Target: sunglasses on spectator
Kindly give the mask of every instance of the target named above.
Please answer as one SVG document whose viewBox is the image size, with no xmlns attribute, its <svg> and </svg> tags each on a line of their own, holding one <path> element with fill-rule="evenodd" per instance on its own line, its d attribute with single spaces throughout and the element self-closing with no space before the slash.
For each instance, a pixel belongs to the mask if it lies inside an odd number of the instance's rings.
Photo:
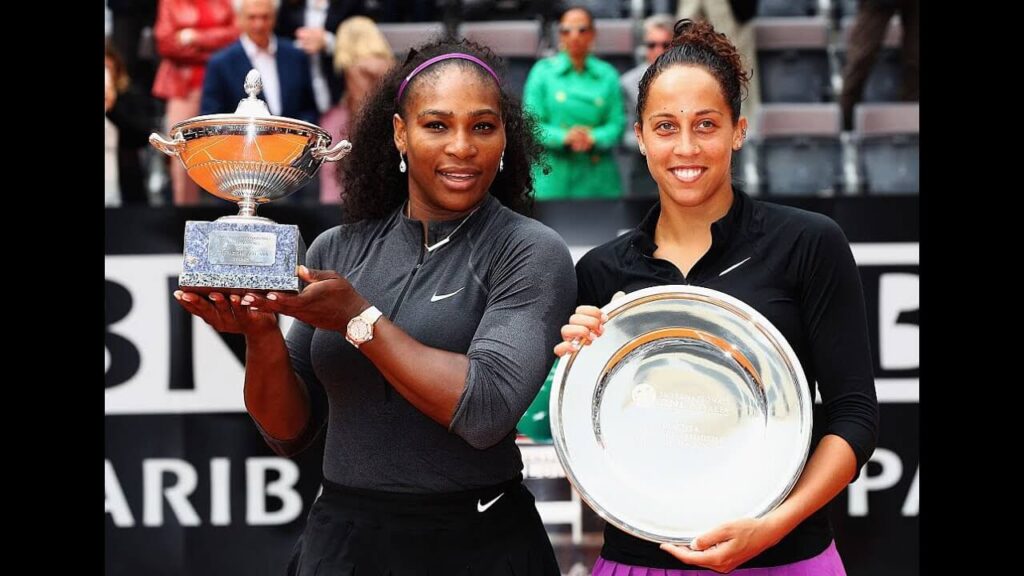
<svg viewBox="0 0 1024 576">
<path fill-rule="evenodd" d="M 576 27 L 566 26 L 560 26 L 558 29 L 559 33 L 563 35 L 567 35 L 574 31 L 580 34 L 586 33 L 592 30 L 592 27 L 588 26 L 580 26 Z"/>
<path fill-rule="evenodd" d="M 671 42 L 658 42 L 650 41 L 645 43 L 646 49 L 653 49 L 657 47 L 661 47 L 663 49 L 667 50 L 671 46 Z"/>
</svg>

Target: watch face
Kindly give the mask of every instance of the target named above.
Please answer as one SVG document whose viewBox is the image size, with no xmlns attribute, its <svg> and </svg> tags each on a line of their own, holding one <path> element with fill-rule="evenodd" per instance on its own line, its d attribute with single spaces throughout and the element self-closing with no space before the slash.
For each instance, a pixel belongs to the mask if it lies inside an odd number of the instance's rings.
<svg viewBox="0 0 1024 576">
<path fill-rule="evenodd" d="M 372 333 L 371 331 L 371 327 L 363 318 L 356 317 L 349 323 L 347 331 L 350 339 L 360 343 L 368 340 Z"/>
</svg>

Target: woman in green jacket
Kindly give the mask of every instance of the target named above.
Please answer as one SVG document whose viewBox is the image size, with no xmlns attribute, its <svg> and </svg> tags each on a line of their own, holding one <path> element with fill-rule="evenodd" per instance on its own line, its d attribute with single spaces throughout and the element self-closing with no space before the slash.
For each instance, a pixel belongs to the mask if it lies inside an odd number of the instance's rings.
<svg viewBox="0 0 1024 576">
<path fill-rule="evenodd" d="M 551 171 L 545 175 L 538 165 L 534 170 L 536 200 L 584 198 L 619 198 L 621 194 L 619 174 L 613 152 L 624 128 L 625 118 L 622 98 L 618 82 L 619 73 L 612 65 L 590 54 L 595 35 L 594 19 L 586 8 L 574 7 L 564 11 L 559 21 L 559 35 L 562 49 L 557 55 L 538 61 L 530 71 L 524 89 L 524 105 L 536 116 L 541 128 L 542 141 L 547 151 L 546 159 Z"/>
</svg>

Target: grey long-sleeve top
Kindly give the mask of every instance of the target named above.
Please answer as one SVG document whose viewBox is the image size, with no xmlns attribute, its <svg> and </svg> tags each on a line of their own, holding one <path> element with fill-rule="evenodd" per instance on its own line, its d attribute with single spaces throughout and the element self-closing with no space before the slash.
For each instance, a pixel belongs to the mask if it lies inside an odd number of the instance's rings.
<svg viewBox="0 0 1024 576">
<path fill-rule="evenodd" d="M 543 224 L 509 210 L 489 195 L 479 210 L 464 220 L 430 223 L 428 241 L 433 244 L 451 235 L 449 241 L 430 252 L 424 249 L 422 223 L 407 218 L 400 208 L 385 218 L 335 227 L 321 234 L 309 248 L 307 267 L 336 271 L 345 276 L 364 297 L 406 333 L 428 346 L 468 355 L 469 365 L 465 388 L 448 429 L 429 418 L 396 392 L 372 363 L 339 332 L 318 329 L 296 320 L 286 338 L 293 368 L 310 390 L 313 414 L 305 432 L 289 443 L 266 439 L 279 454 L 293 454 L 305 448 L 326 423 L 325 479 L 346 486 L 397 492 L 422 493 L 458 491 L 496 484 L 513 478 L 522 471 L 521 457 L 515 442 L 515 425 L 538 391 L 555 359 L 551 351 L 576 302 L 576 281 L 571 257 L 561 236 Z"/>
</svg>

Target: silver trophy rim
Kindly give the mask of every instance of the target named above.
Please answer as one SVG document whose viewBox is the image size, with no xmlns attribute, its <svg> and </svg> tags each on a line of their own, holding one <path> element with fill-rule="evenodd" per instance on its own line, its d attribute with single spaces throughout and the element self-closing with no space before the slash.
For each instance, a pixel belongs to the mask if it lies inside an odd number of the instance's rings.
<svg viewBox="0 0 1024 576">
<path fill-rule="evenodd" d="M 212 114 L 189 118 L 175 124 L 169 129 L 169 137 L 174 138 L 175 134 L 187 129 L 195 128 L 209 125 L 221 127 L 228 125 L 245 125 L 254 124 L 262 126 L 270 126 L 291 129 L 304 129 L 314 133 L 330 142 L 333 138 L 326 130 L 314 124 L 301 120 L 278 116 L 253 116 L 234 114 Z"/>
<path fill-rule="evenodd" d="M 789 343 L 775 326 L 759 312 L 739 299 L 715 290 L 692 285 L 662 285 L 635 291 L 603 306 L 601 310 L 612 321 L 614 317 L 629 309 L 644 303 L 680 295 L 710 302 L 758 326 L 770 340 L 785 361 L 797 383 L 806 393 L 801 395 L 800 405 L 803 435 L 802 452 L 803 456 L 784 490 L 771 502 L 751 517 L 758 518 L 774 509 L 789 495 L 802 473 L 808 459 L 812 432 L 812 390 L 808 387 L 806 378 L 799 360 Z M 565 384 L 566 376 L 580 351 L 576 351 L 557 359 L 550 397 L 549 412 L 554 449 L 569 482 L 587 505 L 604 520 L 625 532 L 642 539 L 658 543 L 689 544 L 699 533 L 694 533 L 678 538 L 650 532 L 631 525 L 628 521 L 611 513 L 594 498 L 578 479 L 565 442 L 560 400 Z"/>
</svg>

